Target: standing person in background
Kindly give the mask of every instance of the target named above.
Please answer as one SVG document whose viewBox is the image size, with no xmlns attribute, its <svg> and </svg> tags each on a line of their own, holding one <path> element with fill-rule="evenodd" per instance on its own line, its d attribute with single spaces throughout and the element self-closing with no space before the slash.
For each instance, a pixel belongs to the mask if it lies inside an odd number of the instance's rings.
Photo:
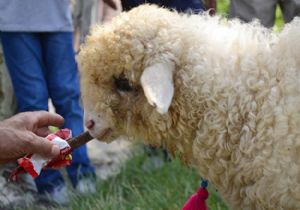
<svg viewBox="0 0 300 210">
<path fill-rule="evenodd" d="M 48 98 L 51 98 L 57 113 L 64 117 L 65 121 L 63 127 L 70 128 L 75 136 L 83 132 L 83 112 L 79 102 L 80 97 L 78 75 L 73 48 L 72 35 L 73 30 L 69 0 L 1 0 L 0 5 L 1 10 L 0 17 L 0 25 L 1 37 L 5 59 L 12 80 L 13 86 L 16 96 L 18 112 L 42 110 L 48 110 Z M 67 168 L 67 172 L 73 186 L 79 193 L 86 193 L 95 191 L 94 179 L 95 175 L 94 169 L 89 160 L 86 146 L 82 146 L 74 151 L 72 164 Z M 69 201 L 65 184 L 62 176 L 60 172 L 56 170 L 44 170 L 39 177 L 35 180 L 38 190 L 41 195 L 41 199 L 61 204 L 65 204 Z"/>
<path fill-rule="evenodd" d="M 77 53 L 79 49 L 79 45 L 83 43 L 85 38 L 88 34 L 90 29 L 91 24 L 98 23 L 96 24 L 101 24 L 110 20 L 121 12 L 121 5 L 120 0 L 75 0 L 72 5 L 72 15 L 74 26 L 74 47 Z"/>
<path fill-rule="evenodd" d="M 121 0 L 123 10 L 126 11 L 127 11 L 144 3 L 148 3 L 155 4 L 169 8 L 175 9 L 180 12 L 192 11 L 197 13 L 198 12 L 205 10 L 205 7 L 202 1 L 203 0 L 146 0 Z"/>
<path fill-rule="evenodd" d="M 217 3 L 216 0 L 204 0 L 204 2 L 206 10 L 208 10 L 210 15 L 214 15 L 216 12 L 217 7 Z"/>
<path fill-rule="evenodd" d="M 11 116 L 16 113 L 16 104 L 15 97 L 13 92 L 13 88 L 11 82 L 11 80 L 8 74 L 6 65 L 4 59 L 4 58 L 1 41 L 0 42 L 0 120 L 3 120 Z"/>
<path fill-rule="evenodd" d="M 17 165 L 16 160 L 15 162 L 4 164 L 0 166 L 0 184 L 1 188 L 0 195 L 0 209 L 7 205 L 12 205 L 16 206 L 20 204 L 25 205 L 33 201 L 33 196 L 30 192 L 35 192 L 36 188 L 34 183 L 30 175 L 26 174 L 22 174 L 19 178 L 18 184 L 14 183 L 8 181 L 6 175 L 5 177 L 6 172 L 13 170 Z M 16 102 L 14 93 L 10 78 L 5 64 L 1 41 L 0 42 L 0 121 L 1 121 L 10 117 L 16 113 Z M 5 137 L 3 140 L 8 141 Z M 24 192 L 28 192 L 25 194 L 24 196 Z"/>
<path fill-rule="evenodd" d="M 86 36 L 89 32 L 91 23 L 91 16 L 93 5 L 94 7 L 95 0 L 74 0 L 72 3 L 72 16 L 74 28 L 74 47 L 77 52 L 79 50 L 79 46 L 84 40 Z"/>
<path fill-rule="evenodd" d="M 283 15 L 284 21 L 287 23 L 291 21 L 295 16 L 300 16 L 300 0 L 269 0 L 265 1 L 245 0 L 231 0 L 229 15 L 230 18 L 238 18 L 246 22 L 250 22 L 254 19 L 259 19 L 262 25 L 270 28 L 274 26 L 275 18 L 275 14 L 277 5 L 279 5 Z"/>
<path fill-rule="evenodd" d="M 111 0 L 111 4 L 108 0 L 96 0 L 96 2 L 93 13 L 93 17 L 92 18 L 94 23 L 97 23 L 102 24 L 110 21 L 113 17 L 118 15 L 121 11 L 122 9 L 120 0 Z"/>
</svg>

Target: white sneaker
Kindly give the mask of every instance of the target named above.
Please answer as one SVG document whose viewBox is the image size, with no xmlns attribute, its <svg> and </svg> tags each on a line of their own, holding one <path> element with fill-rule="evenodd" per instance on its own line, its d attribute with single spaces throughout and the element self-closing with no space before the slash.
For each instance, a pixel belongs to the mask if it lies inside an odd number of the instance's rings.
<svg viewBox="0 0 300 210">
<path fill-rule="evenodd" d="M 83 195 L 93 194 L 96 193 L 96 179 L 90 178 L 83 178 L 79 180 L 75 189 L 78 194 Z"/>
</svg>

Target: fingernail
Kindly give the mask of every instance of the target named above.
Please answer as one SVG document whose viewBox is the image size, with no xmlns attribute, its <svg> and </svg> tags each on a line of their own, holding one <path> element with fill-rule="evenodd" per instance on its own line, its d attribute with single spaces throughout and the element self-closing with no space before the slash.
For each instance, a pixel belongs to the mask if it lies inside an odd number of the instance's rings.
<svg viewBox="0 0 300 210">
<path fill-rule="evenodd" d="M 57 145 L 53 145 L 52 147 L 51 154 L 53 157 L 58 156 L 60 154 L 60 150 L 58 146 Z"/>
</svg>

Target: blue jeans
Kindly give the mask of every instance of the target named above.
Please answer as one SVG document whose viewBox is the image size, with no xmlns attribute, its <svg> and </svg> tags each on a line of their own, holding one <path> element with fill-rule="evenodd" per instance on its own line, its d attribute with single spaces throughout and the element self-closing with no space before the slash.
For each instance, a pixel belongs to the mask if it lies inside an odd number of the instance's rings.
<svg viewBox="0 0 300 210">
<path fill-rule="evenodd" d="M 63 127 L 71 129 L 74 136 L 83 132 L 83 112 L 80 106 L 80 96 L 77 65 L 75 59 L 72 42 L 72 32 L 50 32 L 44 33 L 22 32 L 1 32 L 1 37 L 5 59 L 12 81 L 17 101 L 18 112 L 42 110 L 48 110 L 48 98 L 51 98 L 57 113 L 61 115 L 65 118 L 65 123 Z M 86 146 L 82 146 L 73 152 L 73 160 L 71 165 L 67 167 L 67 172 L 74 187 L 76 187 L 78 179 L 81 175 L 95 175 L 94 169 L 89 160 Z M 51 192 L 55 186 L 65 183 L 59 171 L 50 169 L 43 171 L 39 177 L 35 180 L 39 192 Z"/>
</svg>

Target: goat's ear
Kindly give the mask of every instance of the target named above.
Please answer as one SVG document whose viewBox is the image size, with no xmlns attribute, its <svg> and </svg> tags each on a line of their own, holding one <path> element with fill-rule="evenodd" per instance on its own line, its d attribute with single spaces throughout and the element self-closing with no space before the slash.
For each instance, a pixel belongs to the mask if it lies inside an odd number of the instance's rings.
<svg viewBox="0 0 300 210">
<path fill-rule="evenodd" d="M 167 113 L 169 108 L 171 104 L 174 93 L 173 77 L 173 73 L 175 69 L 175 65 L 172 63 L 158 63 L 145 68 L 141 78 L 141 82 L 144 93 L 150 105 L 154 106 L 159 113 L 163 114 Z"/>
</svg>

